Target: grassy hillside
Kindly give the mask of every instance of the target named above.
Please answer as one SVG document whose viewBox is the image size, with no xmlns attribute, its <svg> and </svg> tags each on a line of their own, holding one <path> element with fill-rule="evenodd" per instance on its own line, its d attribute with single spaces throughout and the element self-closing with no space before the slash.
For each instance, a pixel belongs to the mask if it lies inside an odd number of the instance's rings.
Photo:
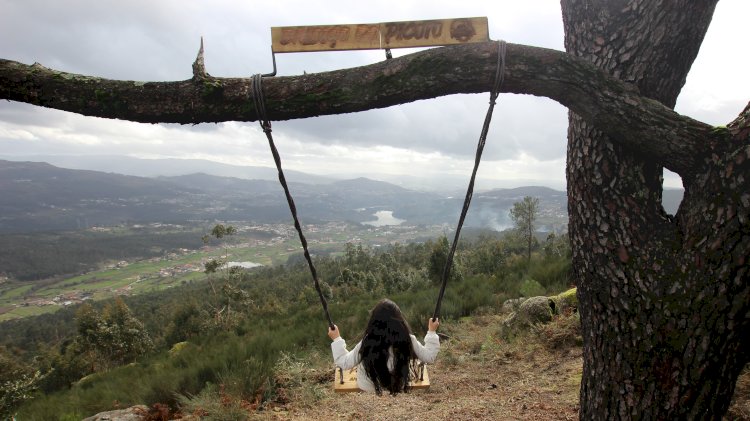
<svg viewBox="0 0 750 421">
<path fill-rule="evenodd" d="M 39 384 L 40 392 L 19 411 L 20 419 L 73 419 L 112 408 L 114 402 L 121 406 L 162 403 L 173 410 L 189 406 L 184 397 L 224 400 L 261 406 L 276 400 L 284 387 L 277 378 L 279 358 L 307 358 L 311 355 L 326 355 L 329 351 L 325 323 L 306 268 L 300 264 L 243 272 L 223 273 L 208 283 L 183 289 L 129 298 L 127 305 L 155 346 L 147 353 L 113 362 L 108 349 L 101 350 L 96 342 L 86 341 L 91 335 L 91 328 L 82 328 L 82 320 L 93 317 L 115 330 L 112 304 L 77 313 L 77 330 L 59 341 L 37 346 L 42 352 L 32 361 L 46 376 Z M 350 245 L 341 257 L 319 258 L 316 262 L 334 320 L 348 337 L 353 339 L 363 327 L 370 307 L 380 298 L 387 296 L 399 303 L 417 334 L 423 334 L 426 320 L 432 312 L 438 287 L 430 275 L 435 256 L 445 252 L 442 241 L 393 247 L 377 251 Z M 501 240 L 482 237 L 459 248 L 456 263 L 456 277 L 450 281 L 442 309 L 444 327 L 475 313 L 491 313 L 497 311 L 505 300 L 533 287 L 540 292 L 556 292 L 568 287 L 569 256 L 539 250 L 530 265 Z"/>
<path fill-rule="evenodd" d="M 36 369 L 44 376 L 35 382 L 37 390 L 18 412 L 18 420 L 78 420 L 98 412 L 140 404 L 150 407 L 154 418 L 194 414 L 210 419 L 421 419 L 427 414 L 437 419 L 509 419 L 538 420 L 578 418 L 577 396 L 581 373 L 581 340 L 577 312 L 565 310 L 550 323 L 514 333 L 502 329 L 502 302 L 521 295 L 554 294 L 568 287 L 569 254 L 556 252 L 560 244 L 542 244 L 528 263 L 506 241 L 479 235 L 474 241 L 460 245 L 456 263 L 457 276 L 449 283 L 441 317 L 441 350 L 437 364 L 429 368 L 432 387 L 427 391 L 394 397 L 357 394 L 337 396 L 331 391 L 333 375 L 326 324 L 305 267 L 301 264 L 271 267 L 249 273 L 227 272 L 206 283 L 128 299 L 128 311 L 117 313 L 117 302 L 77 310 L 74 332 L 53 340 L 51 334 L 39 334 L 36 352 L 25 355 L 18 349 L 0 347 L 0 363 L 13 368 L 14 379 L 31 379 Z M 355 342 L 373 304 L 385 295 L 400 304 L 417 335 L 422 336 L 439 288 L 430 276 L 431 263 L 443 250 L 441 240 L 424 243 L 374 250 L 350 245 L 341 257 L 319 258 L 316 262 L 335 322 L 349 341 Z M 112 359 L 110 340 L 104 348 L 88 340 L 97 323 L 115 329 L 119 319 L 140 319 L 129 325 L 154 344 L 149 350 L 129 358 Z M 734 419 L 746 419 L 750 411 L 750 374 L 745 373 L 740 379 L 730 415 Z M 35 320 L 38 334 L 45 330 L 40 318 Z M 52 329 L 55 320 L 45 319 Z"/>
</svg>

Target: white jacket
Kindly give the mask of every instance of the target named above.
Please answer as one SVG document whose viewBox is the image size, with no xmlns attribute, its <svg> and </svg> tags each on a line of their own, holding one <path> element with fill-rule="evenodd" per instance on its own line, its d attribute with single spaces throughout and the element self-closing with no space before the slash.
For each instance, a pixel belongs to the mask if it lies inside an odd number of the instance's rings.
<svg viewBox="0 0 750 421">
<path fill-rule="evenodd" d="M 360 341 L 351 351 L 347 351 L 344 338 L 338 337 L 331 344 L 332 353 L 335 365 L 345 370 L 351 369 L 357 365 L 357 384 L 360 390 L 370 392 L 375 392 L 375 386 L 361 365 L 360 349 L 362 342 Z M 422 345 L 414 335 L 410 335 L 413 349 L 418 359 L 426 364 L 430 364 L 434 362 L 437 356 L 440 346 L 439 337 L 436 332 L 428 331 L 424 339 L 425 345 Z M 390 350 L 390 356 L 387 363 L 389 370 L 393 370 L 393 357 L 392 350 Z"/>
</svg>

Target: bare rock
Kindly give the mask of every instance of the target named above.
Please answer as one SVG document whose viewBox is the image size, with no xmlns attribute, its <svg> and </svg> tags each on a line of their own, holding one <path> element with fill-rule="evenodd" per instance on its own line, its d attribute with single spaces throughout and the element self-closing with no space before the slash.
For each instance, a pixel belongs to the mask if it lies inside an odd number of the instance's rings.
<svg viewBox="0 0 750 421">
<path fill-rule="evenodd" d="M 144 405 L 137 405 L 132 407 L 124 409 L 102 412 L 90 417 L 84 419 L 83 421 L 141 421 L 148 412 L 148 407 Z"/>
<path fill-rule="evenodd" d="M 551 298 L 544 296 L 540 296 L 536 297 L 532 297 L 524 301 L 519 307 L 517 312 L 520 318 L 522 323 L 529 325 L 540 323 L 546 323 L 552 320 L 552 317 L 555 312 L 556 305 Z"/>
<path fill-rule="evenodd" d="M 502 336 L 506 337 L 513 336 L 523 329 L 526 329 L 535 324 L 550 322 L 555 312 L 556 304 L 551 298 L 542 296 L 532 297 L 523 301 L 518 307 L 517 311 L 512 312 L 502 323 L 500 331 Z"/>
<path fill-rule="evenodd" d="M 501 310 L 501 314 L 507 314 L 515 312 L 519 309 L 520 305 L 528 298 L 522 297 L 518 298 L 506 300 L 503 304 Z"/>
</svg>

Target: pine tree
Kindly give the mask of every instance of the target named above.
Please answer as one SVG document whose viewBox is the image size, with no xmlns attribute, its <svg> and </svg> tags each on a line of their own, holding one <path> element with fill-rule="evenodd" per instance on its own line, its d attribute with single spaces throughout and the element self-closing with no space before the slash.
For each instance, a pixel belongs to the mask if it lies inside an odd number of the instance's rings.
<svg viewBox="0 0 750 421">
<path fill-rule="evenodd" d="M 514 222 L 516 232 L 523 241 L 526 246 L 527 254 L 527 261 L 530 261 L 533 242 L 534 242 L 535 223 L 539 209 L 539 199 L 526 196 L 522 201 L 514 203 L 513 207 L 510 211 L 511 218 Z"/>
</svg>

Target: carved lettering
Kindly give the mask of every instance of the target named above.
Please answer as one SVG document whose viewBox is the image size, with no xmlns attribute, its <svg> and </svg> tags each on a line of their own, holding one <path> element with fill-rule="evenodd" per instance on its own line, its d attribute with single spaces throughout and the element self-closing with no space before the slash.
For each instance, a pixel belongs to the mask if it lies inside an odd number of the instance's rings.
<svg viewBox="0 0 750 421">
<path fill-rule="evenodd" d="M 302 31 L 302 28 L 294 27 L 281 27 L 281 36 L 279 42 L 282 45 L 286 45 L 294 43 L 297 38 L 296 32 Z"/>
<path fill-rule="evenodd" d="M 434 38 L 438 38 L 442 35 L 443 23 L 442 21 L 434 20 L 430 21 L 396 22 L 385 24 L 386 28 L 386 32 L 384 37 L 386 45 L 393 40 L 408 40 L 412 39 L 423 40 L 428 40 Z"/>
<path fill-rule="evenodd" d="M 310 27 L 286 27 L 281 29 L 280 45 L 294 45 L 298 44 L 303 45 L 327 45 L 331 48 L 335 48 L 337 42 L 349 40 L 350 27 L 346 26 L 314 26 Z"/>
<path fill-rule="evenodd" d="M 379 25 L 365 24 L 357 24 L 355 32 L 355 42 L 374 43 L 379 40 L 380 34 Z"/>
<path fill-rule="evenodd" d="M 398 29 L 398 23 L 388 23 L 386 24 L 385 25 L 386 29 L 386 33 L 384 35 L 385 43 L 388 44 L 392 38 L 396 36 Z"/>
<path fill-rule="evenodd" d="M 455 44 L 469 42 L 480 42 L 489 40 L 486 18 L 459 18 L 455 19 L 393 22 L 368 24 L 330 25 L 279 27 L 272 28 L 272 51 L 277 52 L 292 52 L 394 48 L 404 48 Z"/>
</svg>

